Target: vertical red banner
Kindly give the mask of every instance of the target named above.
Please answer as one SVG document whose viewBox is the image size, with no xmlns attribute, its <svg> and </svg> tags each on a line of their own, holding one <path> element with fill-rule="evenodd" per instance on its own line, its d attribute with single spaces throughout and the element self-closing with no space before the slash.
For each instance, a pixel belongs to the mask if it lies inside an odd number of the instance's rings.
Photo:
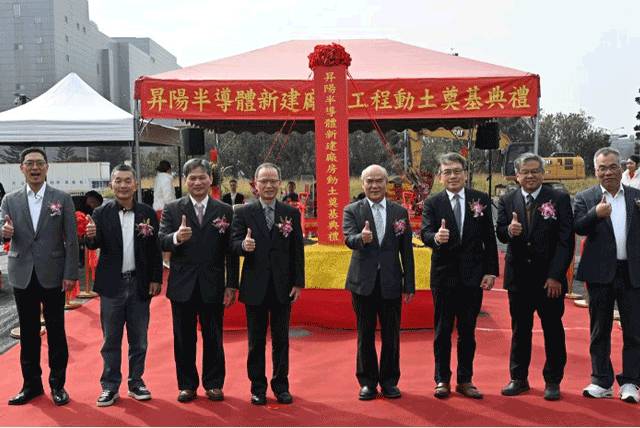
<svg viewBox="0 0 640 428">
<path fill-rule="evenodd" d="M 316 164 L 317 197 L 318 240 L 320 244 L 343 244 L 342 223 L 342 215 L 343 209 L 350 201 L 348 129 L 347 106 L 347 85 L 346 74 L 347 68 L 344 64 L 333 66 L 318 66 L 314 68 L 315 118 Z"/>
</svg>

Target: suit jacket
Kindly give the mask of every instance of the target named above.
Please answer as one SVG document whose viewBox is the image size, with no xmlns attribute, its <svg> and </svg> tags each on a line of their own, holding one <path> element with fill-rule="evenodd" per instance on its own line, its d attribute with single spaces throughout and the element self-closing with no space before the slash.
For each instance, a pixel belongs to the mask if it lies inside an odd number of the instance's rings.
<svg viewBox="0 0 640 428">
<path fill-rule="evenodd" d="M 452 286 L 479 287 L 483 276 L 488 274 L 497 276 L 499 271 L 497 247 L 492 217 L 491 200 L 487 194 L 473 189 L 465 188 L 465 211 L 462 239 L 458 230 L 449 198 L 445 190 L 427 199 L 424 204 L 421 234 L 421 238 L 425 245 L 432 248 L 430 276 L 431 288 Z M 437 244 L 434 239 L 435 235 L 440 228 L 442 219 L 445 219 L 450 235 L 449 241 L 441 245 Z M 481 215 L 476 215 L 471 208 L 472 202 L 479 202 L 484 208 Z"/>
<path fill-rule="evenodd" d="M 564 293 L 567 289 L 566 272 L 573 259 L 575 240 L 573 230 L 573 215 L 569 194 L 552 189 L 549 185 L 543 185 L 534 203 L 531 224 L 527 222 L 525 201 L 519 188 L 501 197 L 499 201 L 496 231 L 499 241 L 508 244 L 505 260 L 505 273 L 504 288 L 513 291 L 543 288 L 547 278 L 552 278 L 562 283 Z M 523 226 L 522 235 L 515 237 L 509 236 L 508 227 L 512 220 L 513 211 L 517 214 L 518 220 Z M 541 205 L 551 202 L 556 214 L 545 219 L 540 209 Z"/>
<path fill-rule="evenodd" d="M 346 245 L 353 250 L 346 282 L 346 288 L 354 293 L 366 296 L 371 295 L 374 289 L 379 265 L 381 294 L 384 299 L 392 299 L 400 297 L 402 293 L 415 293 L 415 285 L 414 262 L 412 242 L 412 232 L 407 210 L 401 206 L 389 200 L 386 201 L 386 221 L 384 238 L 381 245 L 378 242 L 378 236 L 372 211 L 367 198 L 345 206 L 343 216 L 343 232 Z M 364 244 L 361 237 L 362 230 L 365 225 L 365 221 L 368 221 L 374 236 L 372 243 Z"/>
<path fill-rule="evenodd" d="M 574 231 L 579 235 L 586 236 L 586 241 L 576 275 L 576 279 L 588 282 L 605 284 L 613 282 L 615 276 L 617 255 L 615 237 L 612 223 L 609 217 L 602 219 L 597 217 L 595 208 L 602 198 L 601 186 L 597 185 L 577 194 L 574 201 Z M 626 205 L 626 244 L 629 274 L 632 287 L 640 289 L 640 190 L 623 185 Z"/>
<path fill-rule="evenodd" d="M 4 219 L 7 214 L 13 223 L 14 231 L 8 255 L 8 279 L 11 286 L 20 289 L 26 289 L 30 282 L 34 268 L 41 286 L 48 289 L 62 287 L 63 279 L 78 280 L 78 264 L 79 254 L 74 203 L 70 195 L 47 184 L 44 195 L 40 214 L 36 230 L 34 230 L 27 198 L 27 186 L 6 195 L 1 204 L 0 224 L 4 226 Z M 60 211 L 51 209 L 51 204 L 62 204 Z"/>
<path fill-rule="evenodd" d="M 239 255 L 244 256 L 240 285 L 240 291 L 239 300 L 246 304 L 253 305 L 259 305 L 264 301 L 270 278 L 273 279 L 276 296 L 279 302 L 284 304 L 290 302 L 289 294 L 293 286 L 304 288 L 305 284 L 304 267 L 304 249 L 299 210 L 277 201 L 275 207 L 274 225 L 270 232 L 267 227 L 265 217 L 260 201 L 258 200 L 236 208 L 232 224 L 231 246 L 234 252 Z M 247 228 L 252 229 L 252 237 L 255 241 L 256 245 L 255 251 L 249 253 L 242 250 L 242 241 L 246 238 Z M 292 230 L 286 237 L 277 226 L 287 220 L 291 222 Z"/>
<path fill-rule="evenodd" d="M 112 200 L 95 209 L 92 218 L 96 225 L 96 237 L 92 239 L 85 239 L 86 245 L 89 249 L 100 249 L 94 287 L 94 291 L 106 297 L 116 297 L 123 286 L 121 277 L 123 258 L 123 249 L 122 228 L 119 215 L 121 208 L 116 200 Z M 150 299 L 149 290 L 150 282 L 162 283 L 162 258 L 157 236 L 159 227 L 155 211 L 148 205 L 134 202 L 134 247 L 136 279 L 138 294 L 142 299 Z M 148 222 L 153 229 L 152 236 L 144 237 L 137 229 L 139 224 Z"/>
<path fill-rule="evenodd" d="M 224 202 L 227 204 L 232 206 L 236 204 L 243 204 L 244 202 L 244 196 L 241 192 L 236 194 L 235 202 L 233 204 L 231 198 L 231 193 L 227 193 L 223 195 L 222 200 Z"/>
<path fill-rule="evenodd" d="M 173 301 L 186 302 L 191 298 L 195 285 L 199 284 L 203 303 L 214 303 L 222 300 L 225 287 L 238 288 L 239 257 L 230 252 L 230 227 L 233 217 L 233 209 L 225 203 L 209 198 L 201 226 L 198 222 L 195 209 L 188 195 L 166 205 L 162 216 L 159 237 L 163 251 L 171 251 L 171 267 L 168 280 L 167 297 Z M 193 233 L 189 240 L 176 246 L 173 242 L 174 236 L 180 226 L 184 214 L 187 218 L 187 222 Z"/>
</svg>

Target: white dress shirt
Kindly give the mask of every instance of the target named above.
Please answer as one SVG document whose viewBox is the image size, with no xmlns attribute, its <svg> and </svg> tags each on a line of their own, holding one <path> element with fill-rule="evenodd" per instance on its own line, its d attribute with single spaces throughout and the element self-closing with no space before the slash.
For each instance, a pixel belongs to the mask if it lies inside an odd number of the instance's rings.
<svg viewBox="0 0 640 428">
<path fill-rule="evenodd" d="M 461 225 L 462 225 L 461 229 L 463 229 L 466 212 L 465 197 L 465 191 L 464 187 L 457 193 L 459 196 L 461 211 Z M 455 193 L 449 191 L 445 189 L 451 204 L 452 212 L 455 208 L 455 198 L 454 200 Z M 462 237 L 463 230 L 459 230 L 460 237 Z"/>
<path fill-rule="evenodd" d="M 640 189 L 640 171 L 636 170 L 633 177 L 630 177 L 629 171 L 628 169 L 624 171 L 622 175 L 621 184 L 639 189 Z"/>
<path fill-rule="evenodd" d="M 542 186 L 540 186 L 534 191 L 530 193 L 521 188 L 521 193 L 524 199 L 526 205 L 526 199 L 527 195 L 531 194 L 535 203 L 535 201 L 540 193 L 542 188 Z"/>
<path fill-rule="evenodd" d="M 616 244 L 617 260 L 627 260 L 626 237 L 626 204 L 624 194 L 624 190 L 622 185 L 615 195 L 611 195 L 603 186 L 600 186 L 603 194 L 612 207 L 612 211 L 610 217 L 613 227 Z"/>
<path fill-rule="evenodd" d="M 203 207 L 202 214 L 203 212 L 203 219 L 207 208 L 209 197 L 207 194 L 205 197 L 202 201 L 198 202 L 192 197 L 194 196 L 189 195 L 189 197 L 193 205 L 194 209 L 197 215 L 197 210 L 196 205 L 201 204 Z M 173 234 L 173 244 L 177 246 L 181 244 L 177 239 L 177 232 Z"/>
<path fill-rule="evenodd" d="M 120 208 L 119 215 L 122 231 L 123 253 L 122 268 L 121 272 L 135 271 L 135 252 L 134 248 L 135 218 L 134 210 L 129 210 L 125 211 Z"/>
<path fill-rule="evenodd" d="M 46 188 L 46 181 L 37 193 L 33 192 L 33 191 L 29 185 L 27 185 L 27 198 L 34 231 L 37 231 L 37 227 L 42 208 L 43 200 Z"/>
<path fill-rule="evenodd" d="M 386 198 L 383 198 L 379 203 L 382 208 L 381 212 L 383 224 L 386 226 L 386 217 L 387 213 L 386 202 Z M 376 227 L 376 234 L 378 238 L 378 243 L 381 244 L 384 238 L 386 230 L 379 231 Z M 368 198 L 366 198 L 370 206 L 372 213 L 374 217 L 374 224 L 375 222 L 375 210 L 373 207 L 375 203 Z"/>
</svg>

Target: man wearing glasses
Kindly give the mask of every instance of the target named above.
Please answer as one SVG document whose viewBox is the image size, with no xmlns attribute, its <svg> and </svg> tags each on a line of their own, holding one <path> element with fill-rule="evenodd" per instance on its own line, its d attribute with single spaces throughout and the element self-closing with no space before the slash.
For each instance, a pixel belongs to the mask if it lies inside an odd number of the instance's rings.
<svg viewBox="0 0 640 428">
<path fill-rule="evenodd" d="M 499 240 L 508 245 L 505 261 L 505 273 L 504 288 L 508 290 L 509 308 L 512 321 L 512 336 L 509 367 L 511 381 L 502 390 L 502 396 L 516 396 L 529 390 L 528 371 L 531 358 L 533 315 L 537 311 L 544 332 L 546 361 L 543 371 L 545 382 L 544 399 L 553 401 L 560 399 L 560 384 L 563 377 L 567 357 L 562 319 L 564 311 L 564 296 L 567 291 L 566 272 L 572 260 L 575 241 L 572 228 L 573 217 L 569 195 L 542 184 L 544 175 L 544 160 L 536 154 L 524 153 L 514 161 L 516 178 L 521 187 L 505 195 L 499 200 L 496 232 Z"/>
<path fill-rule="evenodd" d="M 8 405 L 23 405 L 44 392 L 41 377 L 40 356 L 41 350 L 40 327 L 40 309 L 42 304 L 47 334 L 49 368 L 49 384 L 55 405 L 63 405 L 69 402 L 69 394 L 64 390 L 68 353 L 64 317 L 65 291 L 73 289 L 78 276 L 78 245 L 74 203 L 68 194 L 47 185 L 46 180 L 48 168 L 46 153 L 40 148 L 27 148 L 20 154 L 21 170 L 27 183 L 24 187 L 9 194 L 3 199 L 1 207 L 2 236 L 4 240 L 12 240 L 8 256 L 8 280 L 14 291 L 20 326 L 20 361 L 24 381 L 22 390 L 9 401 Z"/>
<path fill-rule="evenodd" d="M 623 337 L 622 370 L 615 378 L 620 386 L 619 395 L 621 400 L 634 404 L 640 401 L 639 387 L 640 379 L 640 191 L 634 188 L 621 185 L 622 169 L 620 163 L 620 156 L 617 150 L 606 147 L 598 150 L 594 156 L 595 174 L 600 183 L 576 195 L 574 203 L 575 222 L 574 229 L 578 235 L 586 236 L 586 242 L 577 272 L 576 279 L 588 282 L 589 292 L 590 334 L 590 351 L 592 367 L 591 382 L 583 391 L 584 396 L 594 398 L 611 398 L 613 394 L 614 373 L 610 356 L 614 301 L 618 304 Z"/>
<path fill-rule="evenodd" d="M 239 300 L 245 304 L 248 333 L 248 355 L 247 366 L 251 387 L 251 404 L 266 405 L 267 379 L 265 375 L 265 355 L 267 326 L 271 325 L 273 372 L 271 388 L 279 404 L 291 404 L 293 399 L 289 391 L 288 371 L 289 367 L 289 325 L 291 306 L 299 298 L 304 287 L 304 252 L 299 210 L 276 200 L 280 184 L 280 172 L 276 164 L 264 163 L 257 167 L 254 177 L 259 198 L 254 202 L 240 206 L 235 211 L 232 223 L 231 246 L 236 255 L 244 256 L 240 285 Z"/>
<path fill-rule="evenodd" d="M 491 200 L 487 194 L 465 187 L 467 179 L 467 163 L 465 158 L 456 153 L 446 153 L 439 158 L 439 179 L 446 189 L 430 198 L 424 203 L 421 237 L 425 245 L 432 248 L 430 281 L 434 303 L 435 333 L 434 341 L 435 375 L 436 388 L 433 396 L 443 399 L 451 394 L 450 380 L 451 336 L 454 326 L 457 325 L 458 337 L 457 351 L 458 357 L 456 391 L 466 397 L 481 400 L 482 394 L 472 382 L 474 356 L 476 347 L 475 336 L 476 320 L 481 307 L 483 291 L 492 289 L 499 270 L 497 248 L 492 218 Z"/>
</svg>

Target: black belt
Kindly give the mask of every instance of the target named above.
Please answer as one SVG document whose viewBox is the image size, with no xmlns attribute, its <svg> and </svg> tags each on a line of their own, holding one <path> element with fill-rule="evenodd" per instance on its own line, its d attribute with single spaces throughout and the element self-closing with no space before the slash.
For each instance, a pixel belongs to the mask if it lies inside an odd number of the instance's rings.
<svg viewBox="0 0 640 428">
<path fill-rule="evenodd" d="M 136 271 L 134 270 L 130 271 L 122 272 L 121 274 L 121 278 L 125 280 L 130 280 L 136 276 Z"/>
</svg>

